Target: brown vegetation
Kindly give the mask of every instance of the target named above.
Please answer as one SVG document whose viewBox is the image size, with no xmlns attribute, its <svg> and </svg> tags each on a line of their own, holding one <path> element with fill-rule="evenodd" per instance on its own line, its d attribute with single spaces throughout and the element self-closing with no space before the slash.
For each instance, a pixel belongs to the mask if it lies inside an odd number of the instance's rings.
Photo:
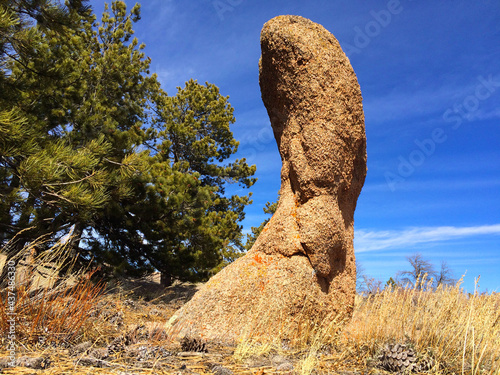
<svg viewBox="0 0 500 375">
<path fill-rule="evenodd" d="M 191 284 L 179 284 L 165 289 L 153 278 L 109 283 L 106 290 L 83 275 L 77 278 L 73 286 L 59 280 L 52 289 L 28 290 L 25 284 L 16 290 L 16 368 L 9 367 L 6 359 L 0 360 L 0 366 L 5 374 L 118 374 L 228 374 L 235 373 L 258 374 L 356 374 L 397 373 L 397 369 L 430 374 L 500 374 L 500 294 L 465 293 L 458 282 L 454 287 L 441 286 L 436 289 L 427 288 L 425 281 L 420 281 L 421 289 L 394 287 L 368 297 L 357 296 L 353 319 L 341 330 L 342 322 L 331 317 L 328 325 L 304 319 L 307 314 L 297 314 L 295 327 L 300 327 L 292 338 L 283 339 L 278 335 L 264 343 L 253 333 L 261 331 L 249 329 L 246 336 L 236 347 L 226 347 L 199 337 L 186 338 L 181 342 L 171 342 L 165 333 L 165 323 L 194 293 L 198 286 Z M 0 358 L 9 358 L 6 351 L 9 329 L 8 314 L 9 308 L 3 291 L 0 312 L 1 345 Z M 398 355 L 413 366 L 398 365 Z M 255 322 L 266 320 L 264 307 Z"/>
</svg>

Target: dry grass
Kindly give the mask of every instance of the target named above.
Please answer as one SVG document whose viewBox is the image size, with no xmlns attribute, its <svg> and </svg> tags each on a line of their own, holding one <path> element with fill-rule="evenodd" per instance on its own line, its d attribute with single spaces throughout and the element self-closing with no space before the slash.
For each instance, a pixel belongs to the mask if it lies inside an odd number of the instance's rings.
<svg viewBox="0 0 500 375">
<path fill-rule="evenodd" d="M 293 349 L 294 355 L 299 359 L 295 367 L 298 374 L 325 373 L 333 373 L 343 370 L 365 370 L 377 366 L 377 355 L 384 346 L 389 343 L 409 344 L 418 354 L 418 360 L 432 360 L 434 367 L 426 373 L 435 374 L 477 374 L 500 375 L 500 294 L 465 293 L 461 287 L 462 279 L 454 286 L 441 286 L 434 290 L 430 288 L 430 284 L 422 280 L 420 290 L 408 288 L 390 288 L 369 297 L 357 296 L 354 316 L 347 326 L 340 330 L 341 325 L 334 322 L 325 329 L 321 325 L 309 326 L 310 330 L 304 333 L 306 340 L 297 340 Z M 235 357 L 240 361 L 253 356 L 270 355 L 283 352 L 279 345 L 280 339 L 276 338 L 272 345 L 257 344 L 248 337 L 236 348 Z"/>
<path fill-rule="evenodd" d="M 262 315 L 254 318 L 238 346 L 228 350 L 209 345 L 209 360 L 230 369 L 235 373 L 275 373 L 277 366 L 272 364 L 275 356 L 286 357 L 293 365 L 295 374 L 333 374 L 345 371 L 360 371 L 364 373 L 384 373 L 376 368 L 378 352 L 388 343 L 405 343 L 414 348 L 419 360 L 432 358 L 435 365 L 428 373 L 435 374 L 500 375 L 500 294 L 465 293 L 461 287 L 461 281 L 452 287 L 440 287 L 433 291 L 423 279 L 420 289 L 402 288 L 387 289 L 369 297 L 357 296 L 353 318 L 348 323 L 332 316 L 322 321 L 311 320 L 311 312 L 306 306 L 290 326 Z M 43 373 L 64 374 L 109 373 L 113 371 L 130 371 L 139 374 L 163 374 L 176 373 L 184 366 L 193 373 L 211 373 L 207 360 L 200 357 L 179 358 L 174 355 L 163 361 L 162 367 L 156 367 L 156 359 L 140 368 L 132 367 L 129 350 L 105 359 L 111 368 L 88 367 L 77 363 L 66 348 L 88 340 L 93 349 L 109 347 L 117 338 L 124 337 L 137 345 L 164 347 L 175 352 L 165 335 L 164 324 L 169 318 L 194 292 L 194 286 L 179 286 L 164 290 L 156 283 L 148 281 L 138 287 L 115 285 L 103 291 L 103 285 L 93 283 L 84 271 L 77 276 L 57 276 L 51 288 L 34 288 L 32 282 L 19 285 L 16 293 L 16 338 L 20 355 L 49 357 L 52 362 Z M 58 243 L 52 250 L 50 259 L 45 255 L 36 259 L 35 266 L 55 262 L 59 271 L 69 260 L 65 255 L 64 244 Z M 3 293 L 0 300 L 0 327 L 3 349 L 9 328 L 7 302 Z M 268 324 L 278 325 L 283 335 L 277 335 L 262 341 L 262 332 Z M 4 373 L 39 373 L 33 370 L 20 368 L 4 369 Z M 258 370 L 247 363 L 266 359 Z M 0 358 L 6 353 L 1 349 Z M 290 334 L 291 325 L 294 331 Z"/>
<path fill-rule="evenodd" d="M 466 294 L 461 287 L 462 279 L 454 286 L 441 286 L 434 290 L 425 287 L 420 290 L 404 288 L 387 289 L 380 293 L 360 302 L 356 308 L 354 318 L 342 335 L 343 341 L 356 352 L 365 354 L 366 358 L 375 354 L 382 344 L 393 341 L 410 342 L 421 355 L 433 356 L 437 364 L 435 371 L 439 373 L 476 374 L 500 374 L 500 293 L 486 294 Z M 419 285 L 427 286 L 424 279 Z"/>
<path fill-rule="evenodd" d="M 336 361 L 331 355 L 331 349 L 338 341 L 341 330 L 346 324 L 345 317 L 331 315 L 321 320 L 314 317 L 315 307 L 305 302 L 303 308 L 291 321 L 277 318 L 272 312 L 266 313 L 266 301 L 258 301 L 262 306 L 258 309 L 262 313 L 248 324 L 248 331 L 244 333 L 239 344 L 235 348 L 233 358 L 240 363 L 252 363 L 257 358 L 267 358 L 272 364 L 274 356 L 283 356 L 289 358 L 294 367 L 294 374 L 301 374 L 306 375 L 316 373 L 327 373 L 333 369 L 337 370 Z M 271 336 L 264 334 L 265 328 L 270 327 L 279 327 L 278 334 Z"/>
<path fill-rule="evenodd" d="M 90 280 L 92 273 L 84 270 L 77 271 L 73 269 L 74 261 L 69 255 L 68 246 L 68 241 L 58 241 L 45 252 L 38 256 L 24 262 L 22 266 L 18 266 L 9 286 L 0 293 L 0 334 L 4 343 L 10 330 L 15 329 L 16 342 L 23 347 L 40 346 L 47 344 L 54 344 L 71 343 L 79 336 L 83 334 L 83 328 L 92 310 L 95 306 L 104 287 L 101 283 L 95 283 Z M 29 257 L 34 249 L 44 244 L 43 238 L 26 246 L 13 260 L 17 261 Z"/>
<path fill-rule="evenodd" d="M 17 291 L 17 298 L 15 307 L 16 315 L 16 334 L 18 341 L 24 345 L 42 344 L 46 342 L 57 344 L 73 342 L 75 338 L 82 334 L 82 328 L 89 316 L 91 311 L 95 305 L 98 296 L 102 289 L 101 285 L 92 283 L 89 279 L 83 279 L 73 286 L 61 288 L 54 290 L 41 289 L 31 293 L 22 285 Z M 5 338 L 10 325 L 6 309 L 2 308 L 0 312 L 0 331 Z M 5 307 L 5 304 L 0 294 L 0 304 Z"/>
</svg>

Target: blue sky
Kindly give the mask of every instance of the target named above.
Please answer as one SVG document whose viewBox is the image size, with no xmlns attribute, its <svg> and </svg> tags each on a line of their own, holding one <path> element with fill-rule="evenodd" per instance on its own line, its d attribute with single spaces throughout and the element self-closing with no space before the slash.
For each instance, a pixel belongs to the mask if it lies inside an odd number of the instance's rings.
<svg viewBox="0 0 500 375">
<path fill-rule="evenodd" d="M 369 276 L 385 281 L 399 270 L 408 269 L 406 256 L 419 252 L 438 267 L 445 260 L 458 278 L 467 271 L 464 286 L 471 292 L 474 288 L 474 278 L 480 275 L 480 290 L 500 291 L 500 3 L 496 0 L 463 1 L 382 0 L 277 1 L 251 0 L 143 0 L 142 4 L 142 20 L 135 25 L 136 37 L 146 44 L 146 54 L 152 58 L 152 71 L 157 73 L 165 90 L 171 95 L 190 78 L 216 84 L 235 109 L 236 122 L 231 129 L 240 143 L 238 155 L 257 165 L 258 182 L 251 188 L 254 204 L 247 208 L 244 229 L 248 231 L 265 219 L 262 208 L 266 202 L 275 200 L 279 189 L 280 159 L 260 93 L 258 82 L 259 36 L 263 24 L 274 16 L 286 14 L 300 15 L 321 24 L 334 34 L 347 54 L 356 73 L 362 90 L 367 134 L 368 175 L 355 212 L 355 242 L 356 256 Z M 91 0 L 95 13 L 100 14 L 103 8 L 103 0 Z M 126 0 L 130 8 L 136 2 Z"/>
</svg>

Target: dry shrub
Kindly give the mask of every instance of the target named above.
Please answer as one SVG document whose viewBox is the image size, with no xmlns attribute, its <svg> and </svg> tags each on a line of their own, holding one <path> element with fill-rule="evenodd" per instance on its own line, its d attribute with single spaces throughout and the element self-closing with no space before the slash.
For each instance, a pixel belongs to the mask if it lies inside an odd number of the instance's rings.
<svg viewBox="0 0 500 375">
<path fill-rule="evenodd" d="M 29 258 L 29 254 L 33 254 L 33 249 L 39 248 L 46 243 L 46 239 L 42 238 L 25 246 L 21 252 L 11 259 L 18 264 L 16 268 L 16 280 L 0 292 L 0 331 L 3 341 L 7 338 L 9 332 L 15 334 L 15 340 L 18 345 L 29 346 L 45 344 L 58 344 L 72 342 L 82 334 L 83 327 L 97 303 L 103 288 L 102 283 L 94 283 L 91 279 L 92 273 L 84 269 L 78 271 L 74 269 L 75 257 L 70 257 L 71 253 L 68 248 L 71 241 L 58 241 L 38 256 L 32 258 L 27 262 L 21 262 L 22 258 Z M 12 308 L 12 297 L 16 298 Z"/>
<path fill-rule="evenodd" d="M 496 293 L 488 294 L 467 294 L 461 287 L 462 279 L 454 286 L 440 286 L 434 291 L 424 279 L 420 283 L 421 288 L 414 289 L 398 287 L 393 289 L 389 288 L 360 302 L 356 308 L 353 319 L 343 335 L 342 342 L 348 347 L 352 348 L 352 353 L 366 357 L 373 357 L 383 344 L 390 342 L 410 342 L 421 355 L 431 356 L 436 364 L 435 371 L 475 374 L 500 374 L 500 295 Z"/>
</svg>

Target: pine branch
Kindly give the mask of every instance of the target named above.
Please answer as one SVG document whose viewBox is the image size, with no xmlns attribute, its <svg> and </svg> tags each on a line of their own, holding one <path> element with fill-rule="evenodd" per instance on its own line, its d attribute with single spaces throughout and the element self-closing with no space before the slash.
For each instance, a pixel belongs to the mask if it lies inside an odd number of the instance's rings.
<svg viewBox="0 0 500 375">
<path fill-rule="evenodd" d="M 94 176 L 95 176 L 96 173 L 94 171 L 93 173 L 79 180 L 66 182 L 59 183 L 45 184 L 43 185 L 47 187 L 59 186 L 75 184 L 82 182 Z"/>
</svg>

